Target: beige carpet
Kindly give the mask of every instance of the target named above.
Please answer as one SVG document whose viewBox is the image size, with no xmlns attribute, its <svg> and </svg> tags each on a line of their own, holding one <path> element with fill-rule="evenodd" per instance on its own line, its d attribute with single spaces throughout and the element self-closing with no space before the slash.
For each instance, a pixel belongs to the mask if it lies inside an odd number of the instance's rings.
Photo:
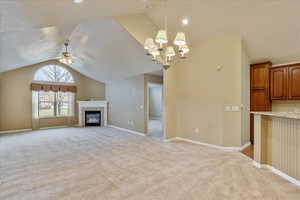
<svg viewBox="0 0 300 200">
<path fill-rule="evenodd" d="M 300 199 L 300 188 L 271 173 L 267 170 L 254 168 L 245 156 L 237 152 L 225 152 L 197 145 L 182 143 L 165 143 L 145 137 L 134 135 L 110 128 L 65 128 L 67 129 L 46 130 L 8 136 L 0 136 L 0 200 L 42 200 L 46 199 L 61 200 L 90 200 L 94 199 L 103 200 L 204 200 L 225 200 L 264 199 L 273 200 Z"/>
</svg>

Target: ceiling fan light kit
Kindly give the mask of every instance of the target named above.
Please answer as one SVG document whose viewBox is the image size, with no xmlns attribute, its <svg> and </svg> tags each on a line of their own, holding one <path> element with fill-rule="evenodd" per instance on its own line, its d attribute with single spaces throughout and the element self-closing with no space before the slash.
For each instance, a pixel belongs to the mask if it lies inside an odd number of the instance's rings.
<svg viewBox="0 0 300 200">
<path fill-rule="evenodd" d="M 60 63 L 61 61 L 61 63 L 69 65 L 73 63 L 72 55 L 69 51 L 68 53 L 68 48 L 70 41 L 71 40 L 67 40 L 64 44 L 65 48 L 65 50 L 66 51 L 62 52 L 62 56 L 59 60 Z"/>
</svg>

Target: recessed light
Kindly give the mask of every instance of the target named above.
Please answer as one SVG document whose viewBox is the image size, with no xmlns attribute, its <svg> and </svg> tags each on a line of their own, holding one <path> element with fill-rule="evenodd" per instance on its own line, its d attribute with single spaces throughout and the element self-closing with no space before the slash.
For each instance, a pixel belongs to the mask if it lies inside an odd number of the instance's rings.
<svg viewBox="0 0 300 200">
<path fill-rule="evenodd" d="M 73 2 L 79 4 L 77 3 L 81 3 L 85 0 L 73 0 Z"/>
<path fill-rule="evenodd" d="M 189 23 L 189 19 L 187 18 L 183 18 L 182 21 L 183 26 L 184 25 L 188 25 Z"/>
</svg>

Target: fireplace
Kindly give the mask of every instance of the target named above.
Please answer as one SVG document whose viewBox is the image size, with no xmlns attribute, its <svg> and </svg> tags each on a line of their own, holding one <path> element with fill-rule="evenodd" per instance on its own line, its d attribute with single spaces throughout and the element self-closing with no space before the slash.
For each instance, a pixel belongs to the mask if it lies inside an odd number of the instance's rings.
<svg viewBox="0 0 300 200">
<path fill-rule="evenodd" d="M 95 115 L 98 120 L 98 116 L 100 116 L 99 121 L 100 121 L 100 125 L 98 122 L 96 126 L 107 126 L 107 106 L 108 102 L 106 101 L 78 101 L 78 114 L 79 124 L 78 124 L 80 127 L 89 126 L 87 123 L 86 119 L 86 112 L 88 113 L 93 110 L 92 114 L 96 114 L 94 113 L 96 112 L 101 115 Z M 88 123 L 93 123 L 93 125 L 95 120 L 93 116 L 92 118 L 94 119 L 88 121 Z"/>
<path fill-rule="evenodd" d="M 85 111 L 85 126 L 101 126 L 101 111 Z"/>
</svg>

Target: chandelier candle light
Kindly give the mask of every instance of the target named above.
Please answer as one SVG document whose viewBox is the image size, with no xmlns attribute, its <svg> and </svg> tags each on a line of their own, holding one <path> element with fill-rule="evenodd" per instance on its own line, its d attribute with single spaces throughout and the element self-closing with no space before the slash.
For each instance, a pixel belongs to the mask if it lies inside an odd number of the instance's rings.
<svg viewBox="0 0 300 200">
<path fill-rule="evenodd" d="M 147 50 L 147 54 L 148 56 L 152 56 L 152 60 L 163 64 L 164 69 L 168 69 L 172 63 L 178 62 L 178 61 L 186 58 L 185 55 L 190 51 L 186 41 L 185 33 L 183 32 L 178 32 L 176 35 L 174 42 L 173 42 L 177 49 L 178 54 L 176 54 L 175 49 L 172 45 L 168 45 L 168 40 L 167 31 L 165 30 L 159 30 L 156 37 L 154 42 L 153 38 L 147 38 L 145 42 L 144 49 Z"/>
</svg>

